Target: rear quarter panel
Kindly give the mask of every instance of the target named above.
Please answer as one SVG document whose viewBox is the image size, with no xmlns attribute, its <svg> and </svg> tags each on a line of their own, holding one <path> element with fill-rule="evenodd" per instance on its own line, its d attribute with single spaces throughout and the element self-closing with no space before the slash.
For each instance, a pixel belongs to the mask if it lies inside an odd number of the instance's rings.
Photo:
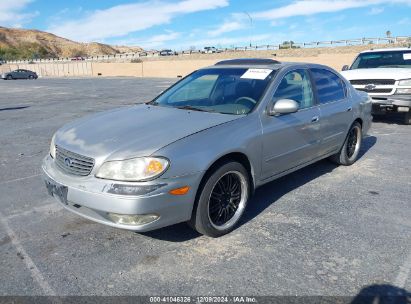
<svg viewBox="0 0 411 304">
<path fill-rule="evenodd" d="M 363 135 L 366 135 L 371 127 L 372 119 L 371 111 L 372 107 L 372 103 L 371 99 L 367 93 L 359 91 L 355 89 L 350 85 L 351 95 L 353 106 L 353 115 L 354 120 L 360 118 L 362 122 L 362 129 Z"/>
</svg>

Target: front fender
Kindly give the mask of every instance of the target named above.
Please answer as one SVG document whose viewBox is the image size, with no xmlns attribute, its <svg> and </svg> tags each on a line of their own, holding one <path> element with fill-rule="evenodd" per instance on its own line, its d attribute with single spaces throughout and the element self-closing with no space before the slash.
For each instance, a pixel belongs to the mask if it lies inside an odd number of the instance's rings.
<svg viewBox="0 0 411 304">
<path fill-rule="evenodd" d="M 156 156 L 162 156 L 167 157 L 170 161 L 170 167 L 162 177 L 167 178 L 207 171 L 213 163 L 222 157 L 230 153 L 238 152 L 246 155 L 250 162 L 253 178 L 259 177 L 261 170 L 261 155 L 262 151 L 261 132 L 261 126 L 258 116 L 253 113 L 239 119 L 222 124 L 188 136 L 160 149 L 151 155 Z"/>
</svg>

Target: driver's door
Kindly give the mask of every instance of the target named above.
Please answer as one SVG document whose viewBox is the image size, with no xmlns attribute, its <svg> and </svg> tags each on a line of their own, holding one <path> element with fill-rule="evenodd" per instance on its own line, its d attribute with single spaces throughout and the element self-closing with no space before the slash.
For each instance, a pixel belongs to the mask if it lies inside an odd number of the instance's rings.
<svg viewBox="0 0 411 304">
<path fill-rule="evenodd" d="M 315 102 L 311 81 L 308 71 L 304 69 L 297 69 L 287 73 L 282 80 L 273 96 L 273 103 L 281 99 L 292 99 L 298 102 L 300 107 L 298 112 L 276 116 L 270 116 L 266 113 L 262 113 L 263 141 L 262 180 L 264 180 L 305 163 L 319 156 L 320 130 L 320 111 Z"/>
</svg>

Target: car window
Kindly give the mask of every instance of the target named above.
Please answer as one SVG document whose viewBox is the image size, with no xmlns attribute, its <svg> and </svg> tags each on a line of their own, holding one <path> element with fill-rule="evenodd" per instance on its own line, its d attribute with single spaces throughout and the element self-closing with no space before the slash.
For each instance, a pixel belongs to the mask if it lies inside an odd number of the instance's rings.
<svg viewBox="0 0 411 304">
<path fill-rule="evenodd" d="M 153 100 L 152 104 L 160 106 L 164 106 L 195 109 L 201 111 L 217 112 L 226 114 L 241 115 L 249 113 L 257 104 L 264 94 L 265 90 L 275 74 L 276 70 L 255 68 L 212 68 L 208 69 L 202 69 L 195 72 L 186 77 Z"/>
<path fill-rule="evenodd" d="M 388 68 L 392 67 L 399 68 L 411 68 L 411 51 L 387 51 L 385 52 L 369 52 L 360 54 L 355 60 L 350 69 L 355 69 L 378 68 Z"/>
<path fill-rule="evenodd" d="M 344 99 L 346 97 L 345 86 L 343 80 L 333 72 L 323 69 L 311 69 L 313 75 L 316 88 L 318 95 L 319 103 L 323 104 Z"/>
<path fill-rule="evenodd" d="M 199 100 L 208 98 L 209 97 L 219 75 L 205 75 L 196 79 L 189 83 L 180 90 L 171 95 L 168 102 L 173 103 L 184 102 L 188 100 L 193 99 Z"/>
<path fill-rule="evenodd" d="M 300 109 L 307 108 L 313 106 L 314 102 L 313 92 L 309 75 L 307 70 L 299 69 L 287 73 L 281 81 L 274 95 L 274 100 L 285 99 L 291 99 L 299 103 Z"/>
</svg>

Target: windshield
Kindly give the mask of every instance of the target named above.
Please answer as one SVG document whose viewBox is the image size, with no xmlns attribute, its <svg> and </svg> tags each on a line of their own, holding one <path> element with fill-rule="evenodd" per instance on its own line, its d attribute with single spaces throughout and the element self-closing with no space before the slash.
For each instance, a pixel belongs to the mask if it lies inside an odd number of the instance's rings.
<svg viewBox="0 0 411 304">
<path fill-rule="evenodd" d="M 411 68 L 411 50 L 407 51 L 398 51 L 376 52 L 372 52 L 360 54 L 356 59 L 352 65 L 350 69 L 356 69 L 379 68 L 388 68 L 392 67 L 399 68 Z"/>
<path fill-rule="evenodd" d="M 251 112 L 261 98 L 267 86 L 275 73 L 272 69 L 224 68 L 211 68 L 197 71 L 182 80 L 155 99 L 151 104 L 178 108 L 192 110 L 223 113 L 224 114 L 242 115 Z"/>
</svg>

